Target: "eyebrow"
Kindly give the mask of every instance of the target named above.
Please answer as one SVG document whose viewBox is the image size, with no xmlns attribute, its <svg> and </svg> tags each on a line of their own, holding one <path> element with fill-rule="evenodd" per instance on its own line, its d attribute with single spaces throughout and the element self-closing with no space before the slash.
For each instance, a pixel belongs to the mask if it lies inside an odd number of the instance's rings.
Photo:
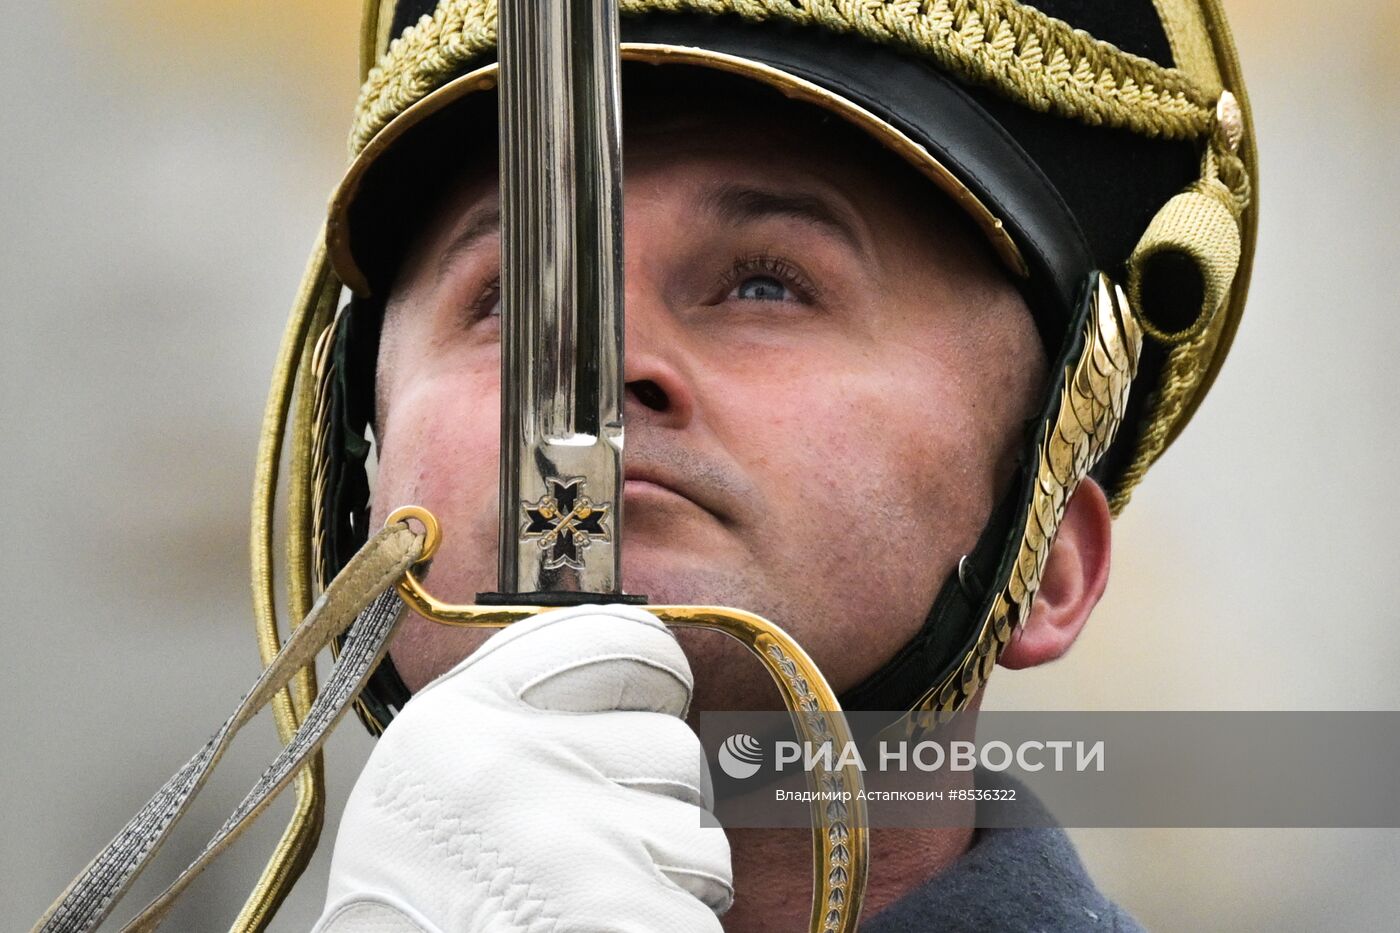
<svg viewBox="0 0 1400 933">
<path fill-rule="evenodd" d="M 709 189 L 700 198 L 701 208 L 726 223 L 750 222 L 775 217 L 786 217 L 824 228 L 838 237 L 854 250 L 864 256 L 868 252 L 851 219 L 826 199 L 814 194 L 788 193 L 758 187 L 724 183 Z M 476 209 L 444 249 L 437 263 L 436 275 L 439 282 L 461 255 L 469 252 L 483 239 L 499 230 L 501 219 L 499 206 Z"/>
<path fill-rule="evenodd" d="M 481 240 L 498 231 L 500 224 L 500 211 L 498 206 L 479 208 L 472 212 L 467 220 L 444 249 L 438 260 L 436 274 L 437 280 L 441 281 L 454 262 L 462 255 L 472 250 Z"/>
<path fill-rule="evenodd" d="M 700 198 L 701 207 L 726 223 L 740 223 L 776 217 L 790 218 L 823 228 L 834 234 L 862 256 L 868 254 L 863 238 L 858 234 L 856 224 L 845 211 L 834 205 L 827 199 L 815 194 L 781 192 L 770 189 L 736 184 L 723 184 L 706 191 Z"/>
</svg>

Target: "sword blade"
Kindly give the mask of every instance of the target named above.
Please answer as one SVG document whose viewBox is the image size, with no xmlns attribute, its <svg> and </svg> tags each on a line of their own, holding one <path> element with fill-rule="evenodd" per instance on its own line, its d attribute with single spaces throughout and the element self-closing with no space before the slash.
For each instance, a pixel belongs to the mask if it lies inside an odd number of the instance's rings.
<svg viewBox="0 0 1400 933">
<path fill-rule="evenodd" d="M 619 594 L 623 426 L 622 413 L 623 296 L 619 55 L 616 0 L 502 0 L 499 8 L 502 266 L 502 396 L 498 588 L 504 594 L 579 592 Z"/>
</svg>

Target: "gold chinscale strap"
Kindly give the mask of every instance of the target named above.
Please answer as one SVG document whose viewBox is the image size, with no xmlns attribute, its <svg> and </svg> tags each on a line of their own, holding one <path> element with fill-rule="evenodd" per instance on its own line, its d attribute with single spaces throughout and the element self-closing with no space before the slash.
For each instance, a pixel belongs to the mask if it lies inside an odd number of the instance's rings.
<svg viewBox="0 0 1400 933">
<path fill-rule="evenodd" d="M 34 928 L 37 933 L 79 933 L 93 929 L 104 920 L 147 865 L 212 773 L 236 733 L 304 668 L 333 638 L 350 628 L 341 655 L 299 729 L 201 853 L 166 890 L 124 928 L 128 930 L 153 930 L 188 884 L 232 842 L 296 775 L 301 766 L 317 751 L 383 655 L 405 607 L 392 587 L 423 554 L 423 538 L 404 523 L 395 523 L 373 536 L 333 581 L 233 713 L 207 743 L 151 799 L 73 881 Z"/>
<path fill-rule="evenodd" d="M 1112 444 L 1123 419 L 1131 387 L 1140 363 L 1142 336 L 1138 318 L 1121 289 L 1100 273 L 1086 300 L 1092 302 L 1084 324 L 1082 348 L 1077 358 L 1068 360 L 1060 378 L 1058 408 L 1045 424 L 1033 460 L 1036 472 L 1014 562 L 1006 582 L 983 619 L 975 644 L 958 666 L 914 704 L 911 716 L 901 724 L 913 738 L 950 714 L 962 710 L 985 683 L 1003 650 L 1029 613 L 1059 527 L 1074 492 Z"/>
</svg>

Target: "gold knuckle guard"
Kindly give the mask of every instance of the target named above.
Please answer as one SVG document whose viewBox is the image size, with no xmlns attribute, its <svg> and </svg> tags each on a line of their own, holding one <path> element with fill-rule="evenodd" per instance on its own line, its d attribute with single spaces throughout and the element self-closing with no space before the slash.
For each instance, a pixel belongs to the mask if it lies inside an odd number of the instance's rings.
<svg viewBox="0 0 1400 933">
<path fill-rule="evenodd" d="M 669 626 L 717 630 L 740 642 L 761 661 L 779 689 L 802 741 L 818 746 L 829 742 L 840 748 L 852 739 L 834 692 L 808 654 L 778 625 L 751 612 L 720 606 L 651 605 L 643 607 Z M 831 806 L 814 792 L 811 804 L 814 888 L 809 930 L 813 933 L 853 933 L 856 929 L 867 880 L 868 864 L 868 830 L 862 775 L 854 763 L 828 770 L 816 766 L 807 773 L 810 791 L 838 789 L 850 795 L 840 806 Z M 475 628 L 501 628 L 549 609 L 542 606 L 451 605 L 440 601 L 427 592 L 411 567 L 396 585 L 398 593 L 409 607 L 425 618 L 444 625 Z M 386 522 L 418 522 L 424 527 L 423 560 L 430 558 L 442 540 L 439 524 L 431 512 L 417 505 L 395 509 Z"/>
</svg>

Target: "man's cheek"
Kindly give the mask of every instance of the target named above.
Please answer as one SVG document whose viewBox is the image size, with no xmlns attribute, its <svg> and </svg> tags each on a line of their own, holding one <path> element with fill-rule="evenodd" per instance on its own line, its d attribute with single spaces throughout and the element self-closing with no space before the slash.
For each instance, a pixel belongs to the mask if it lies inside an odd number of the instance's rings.
<svg viewBox="0 0 1400 933">
<path fill-rule="evenodd" d="M 949 418 L 946 409 L 955 405 L 954 393 L 912 373 L 893 368 L 902 378 L 894 379 L 886 372 L 847 377 L 821 395 L 813 388 L 813 397 L 826 401 L 813 409 L 811 423 L 822 427 L 805 444 L 792 447 L 804 453 L 789 463 L 787 473 L 804 477 L 802 501 L 823 503 L 822 515 L 862 516 L 860 521 L 843 525 L 843 535 L 856 553 L 866 550 L 903 554 L 897 565 L 917 566 L 949 545 L 948 539 L 963 539 L 963 527 L 970 520 L 967 498 L 978 499 L 980 478 L 972 474 L 980 466 L 971 437 Z"/>
<path fill-rule="evenodd" d="M 487 529 L 494 543 L 498 465 L 498 416 L 494 406 L 453 404 L 450 398 L 431 396 L 417 399 L 417 409 L 401 408 L 391 418 L 391 428 L 382 442 L 374 499 L 374 513 L 378 521 L 400 505 L 415 504 L 428 508 L 439 518 L 444 530 L 444 558 L 448 548 L 479 537 Z"/>
<path fill-rule="evenodd" d="M 392 469 L 382 470 L 375 496 L 376 514 L 386 515 L 395 507 L 407 504 L 423 505 L 439 519 L 443 540 L 430 572 L 430 590 L 439 598 L 455 602 L 470 602 L 476 592 L 495 589 L 495 575 L 497 523 L 496 450 L 446 445 L 421 447 L 417 456 L 396 457 Z"/>
</svg>

